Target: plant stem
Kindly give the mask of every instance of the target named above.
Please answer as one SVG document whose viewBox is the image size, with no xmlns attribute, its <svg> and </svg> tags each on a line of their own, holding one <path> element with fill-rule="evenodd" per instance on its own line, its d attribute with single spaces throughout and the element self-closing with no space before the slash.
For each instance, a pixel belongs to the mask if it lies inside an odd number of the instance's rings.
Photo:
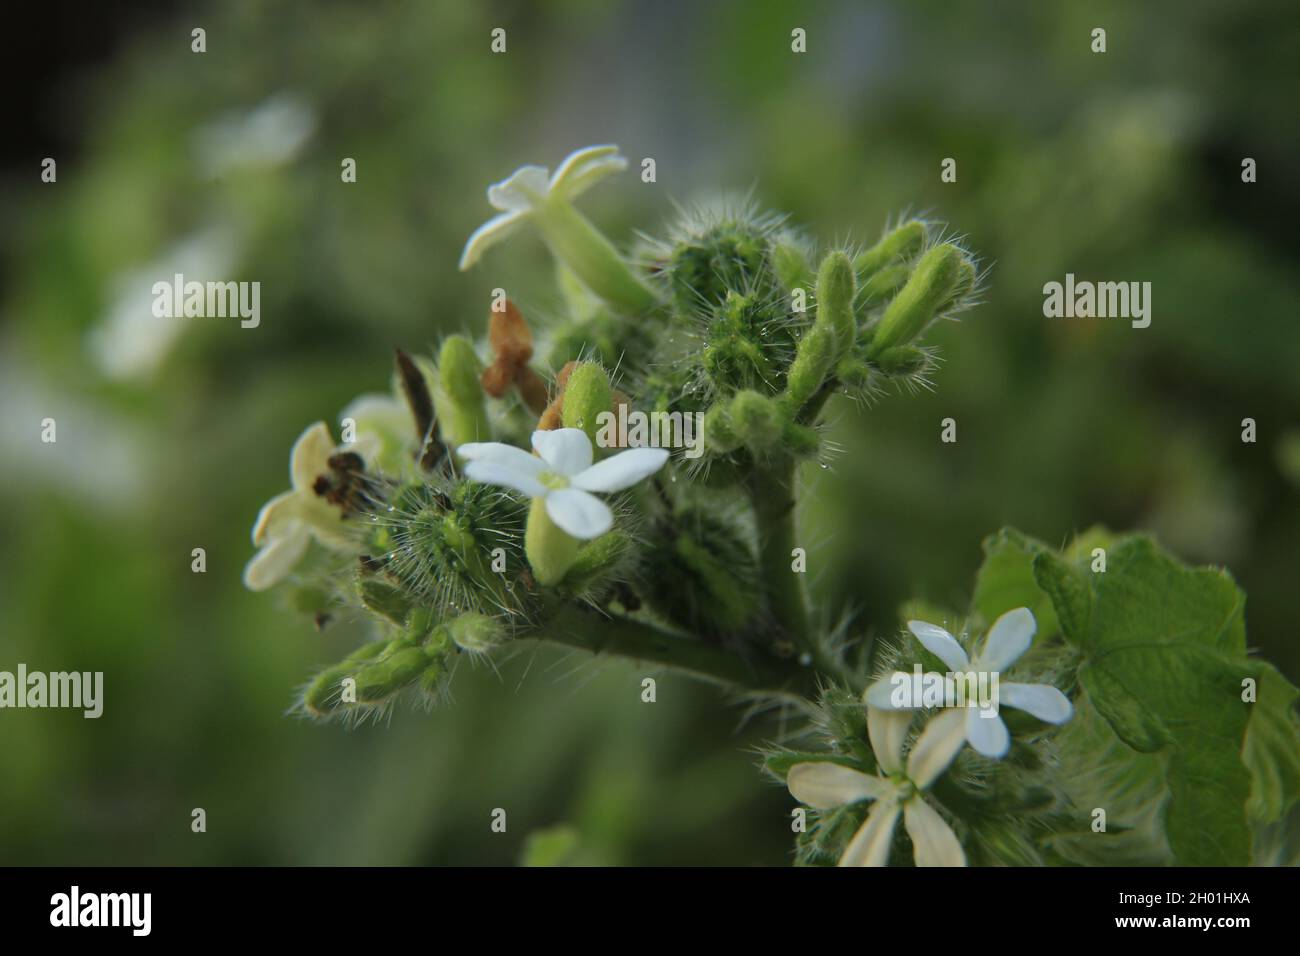
<svg viewBox="0 0 1300 956">
<path fill-rule="evenodd" d="M 769 469 L 757 469 L 751 473 L 748 484 L 758 527 L 760 572 L 763 578 L 774 615 L 800 652 L 812 651 L 807 610 L 800 575 L 792 569 L 792 552 L 795 547 L 795 506 L 794 491 L 795 471 L 793 459 L 787 459 Z"/>
<path fill-rule="evenodd" d="M 795 660 L 781 661 L 771 658 L 744 659 L 721 646 L 689 638 L 644 622 L 617 615 L 607 616 L 573 606 L 564 606 L 544 625 L 527 636 L 546 642 L 663 666 L 709 682 L 739 689 L 764 692 L 786 697 L 811 697 L 815 687 L 812 670 L 799 665 Z"/>
</svg>

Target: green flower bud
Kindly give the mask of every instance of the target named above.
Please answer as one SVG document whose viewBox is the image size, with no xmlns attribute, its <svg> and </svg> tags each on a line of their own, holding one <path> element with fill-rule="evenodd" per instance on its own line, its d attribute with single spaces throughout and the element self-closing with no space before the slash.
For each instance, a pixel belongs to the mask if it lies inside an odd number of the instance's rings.
<svg viewBox="0 0 1300 956">
<path fill-rule="evenodd" d="M 582 429 L 596 447 L 596 436 L 600 426 L 598 419 L 601 412 L 608 413 L 613 410 L 613 398 L 608 376 L 599 365 L 592 363 L 581 363 L 572 370 L 564 390 L 562 417 L 564 427 Z"/>
<path fill-rule="evenodd" d="M 430 663 L 422 647 L 400 646 L 388 654 L 361 667 L 355 675 L 357 700 L 358 704 L 370 704 L 379 703 L 391 697 L 416 681 Z"/>
<path fill-rule="evenodd" d="M 953 285 L 948 297 L 938 310 L 940 314 L 956 308 L 961 305 L 963 299 L 971 293 L 977 281 L 977 273 L 974 263 L 967 258 L 963 257 L 959 266 L 959 274 Z"/>
<path fill-rule="evenodd" d="M 612 530 L 600 537 L 582 544 L 573 563 L 564 577 L 564 587 L 573 593 L 590 597 L 603 593 L 610 584 L 626 575 L 628 559 L 631 555 L 632 541 L 626 534 L 618 530 Z"/>
<path fill-rule="evenodd" d="M 968 272 L 962 267 L 965 260 L 964 253 L 954 245 L 945 243 L 934 247 L 922 257 L 905 286 L 888 306 L 875 330 L 870 351 L 873 356 L 896 346 L 908 345 L 919 336 L 950 300 L 952 295 L 967 278 Z"/>
<path fill-rule="evenodd" d="M 817 280 L 817 324 L 828 327 L 834 332 L 841 350 L 849 349 L 856 337 L 856 323 L 853 312 L 853 304 L 856 288 L 856 281 L 853 268 L 847 256 L 841 252 L 832 252 L 822 261 Z"/>
<path fill-rule="evenodd" d="M 776 243 L 772 249 L 772 266 L 781 285 L 787 290 L 797 288 L 810 289 L 813 281 L 813 273 L 803 250 L 796 242 L 783 240 Z"/>
<path fill-rule="evenodd" d="M 525 551 L 536 582 L 545 587 L 551 587 L 562 581 L 567 571 L 573 564 L 581 543 L 554 524 L 546 513 L 545 500 L 541 498 L 533 498 L 529 512 L 525 540 Z"/>
<path fill-rule="evenodd" d="M 774 449 L 781 440 L 785 422 L 782 410 L 775 401 L 753 391 L 741 391 L 733 397 L 730 410 L 730 423 L 734 433 L 746 447 L 759 454 Z"/>
<path fill-rule="evenodd" d="M 404 626 L 411 611 L 412 604 L 408 596 L 398 588 L 371 577 L 362 577 L 357 584 L 358 595 L 363 605 L 369 610 L 400 626 Z"/>
<path fill-rule="evenodd" d="M 924 371 L 930 363 L 929 356 L 921 349 L 911 346 L 896 346 L 882 351 L 873 358 L 875 365 L 886 374 L 900 376 L 914 375 Z"/>
<path fill-rule="evenodd" d="M 473 613 L 465 613 L 451 620 L 446 627 L 452 642 L 463 651 L 476 654 L 483 654 L 498 646 L 506 637 L 505 629 L 497 619 L 488 615 Z"/>
<path fill-rule="evenodd" d="M 322 671 L 315 676 L 303 692 L 302 703 L 304 709 L 313 717 L 324 718 L 331 716 L 342 703 L 340 685 L 343 680 L 352 675 L 353 666 L 345 661 Z"/>
<path fill-rule="evenodd" d="M 743 443 L 732 426 L 730 402 L 718 402 L 705 413 L 703 433 L 707 438 L 707 450 L 719 454 L 726 454 L 738 448 Z"/>
<path fill-rule="evenodd" d="M 825 258 L 820 269 L 817 284 L 817 314 L 814 324 L 799 342 L 795 359 L 788 373 L 785 401 L 787 412 L 794 414 L 823 387 L 839 360 L 853 345 L 856 335 L 856 323 L 852 309 L 855 292 L 855 276 L 848 257 L 841 252 L 833 252 Z"/>
<path fill-rule="evenodd" d="M 490 441 L 491 435 L 480 378 L 484 369 L 471 343 L 464 336 L 452 335 L 444 341 L 439 357 L 438 374 L 439 386 L 435 400 L 443 436 L 456 445 L 477 441 Z"/>
<path fill-rule="evenodd" d="M 788 372 L 786 391 L 783 399 L 788 413 L 795 414 L 814 395 L 820 390 L 840 355 L 840 347 L 838 337 L 832 329 L 818 322 L 800 340 L 795 359 Z"/>
<path fill-rule="evenodd" d="M 878 272 L 886 266 L 911 258 L 921 251 L 926 240 L 926 229 L 924 224 L 917 220 L 912 220 L 894 229 L 872 247 L 859 254 L 854 261 L 854 267 L 860 278 L 864 280 Z"/>
<path fill-rule="evenodd" d="M 897 264 L 884 267 L 864 281 L 862 286 L 861 307 L 865 309 L 871 308 L 893 296 L 906 283 L 911 271 L 907 264 Z"/>
</svg>

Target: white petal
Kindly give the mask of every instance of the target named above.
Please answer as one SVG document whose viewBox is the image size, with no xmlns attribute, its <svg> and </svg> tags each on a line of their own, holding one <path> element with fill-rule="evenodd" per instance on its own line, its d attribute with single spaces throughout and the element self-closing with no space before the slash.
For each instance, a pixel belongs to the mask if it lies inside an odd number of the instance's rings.
<svg viewBox="0 0 1300 956">
<path fill-rule="evenodd" d="M 551 179 L 550 186 L 552 193 L 570 200 L 576 197 L 602 178 L 627 169 L 627 160 L 619 154 L 616 145 L 601 145 L 576 151 L 566 158 Z"/>
<path fill-rule="evenodd" d="M 489 462 L 507 467 L 519 474 L 534 477 L 546 469 L 545 462 L 523 449 L 507 444 L 495 442 L 474 442 L 459 445 L 455 451 L 459 456 L 469 461 Z"/>
<path fill-rule="evenodd" d="M 276 496 L 261 507 L 252 532 L 252 543 L 260 548 L 270 537 L 279 535 L 290 521 L 297 520 L 300 512 L 298 492 L 288 491 Z"/>
<path fill-rule="evenodd" d="M 1004 670 L 1021 657 L 1031 646 L 1036 627 L 1034 616 L 1028 608 L 1021 607 L 1005 613 L 996 620 L 988 632 L 983 650 L 978 657 L 979 669 L 992 672 Z"/>
<path fill-rule="evenodd" d="M 904 825 L 914 844 L 914 860 L 917 867 L 934 867 L 938 866 L 965 867 L 966 860 L 960 843 L 951 828 L 938 812 L 928 805 L 919 795 L 906 802 L 904 806 Z"/>
<path fill-rule="evenodd" d="M 600 492 L 614 492 L 630 487 L 662 468 L 669 456 L 668 450 L 656 448 L 636 448 L 620 452 L 583 470 L 572 478 L 573 486 L 589 491 Z"/>
<path fill-rule="evenodd" d="M 888 676 L 880 679 L 870 685 L 864 694 L 864 702 L 868 707 L 883 710 L 906 710 L 917 709 L 922 706 L 921 701 L 915 699 L 913 684 L 914 680 L 913 675 L 902 671 L 896 671 Z"/>
<path fill-rule="evenodd" d="M 551 471 L 569 477 L 576 476 L 591 466 L 593 455 L 591 442 L 584 430 L 573 428 L 533 431 L 532 444 Z"/>
<path fill-rule="evenodd" d="M 948 767 L 966 741 L 965 722 L 966 708 L 951 708 L 942 711 L 927 723 L 908 756 L 907 767 L 907 776 L 919 788 L 925 789 Z"/>
<path fill-rule="evenodd" d="M 472 267 L 488 249 L 502 241 L 514 232 L 528 218 L 528 212 L 521 211 L 504 213 L 489 220 L 473 232 L 464 246 L 458 267 L 460 271 L 465 271 Z"/>
<path fill-rule="evenodd" d="M 875 803 L 864 822 L 846 848 L 837 865 L 842 867 L 855 866 L 884 866 L 887 862 L 894 830 L 900 811 L 898 803 L 892 796 Z"/>
<path fill-rule="evenodd" d="M 293 489 L 311 490 L 316 478 L 329 470 L 328 460 L 334 452 L 335 445 L 328 428 L 324 422 L 317 422 L 305 429 L 292 448 L 290 475 Z"/>
<path fill-rule="evenodd" d="M 572 537 L 585 540 L 598 537 L 610 529 L 613 523 L 613 514 L 605 504 L 589 493 L 578 489 L 569 488 L 550 492 L 545 498 L 547 514 L 555 524 Z"/>
<path fill-rule="evenodd" d="M 1043 721 L 1054 724 L 1063 724 L 1072 717 L 1072 706 L 1068 698 L 1054 686 L 1043 684 L 1004 683 L 999 686 L 1000 704 L 1024 711 Z"/>
<path fill-rule="evenodd" d="M 548 171 L 543 167 L 535 165 L 525 165 L 516 170 L 510 177 L 498 183 L 489 186 L 487 192 L 489 202 L 496 208 L 505 212 L 523 212 L 532 208 L 536 198 L 544 198 L 550 190 Z"/>
<path fill-rule="evenodd" d="M 1008 752 L 1010 744 L 1010 736 L 1004 722 L 993 708 L 969 707 L 965 709 L 965 737 L 973 749 L 988 757 L 999 759 Z"/>
<path fill-rule="evenodd" d="M 284 533 L 271 539 L 246 565 L 243 578 L 246 587 L 254 591 L 262 591 L 274 585 L 286 576 L 302 557 L 308 546 L 310 538 L 306 529 L 300 525 L 295 525 Z"/>
<path fill-rule="evenodd" d="M 534 477 L 519 471 L 508 465 L 488 460 L 473 460 L 464 467 L 464 474 L 472 480 L 483 483 L 496 485 L 512 489 L 530 497 L 545 497 L 549 490 Z"/>
<path fill-rule="evenodd" d="M 787 775 L 787 785 L 792 795 L 800 802 L 820 810 L 830 809 L 864 800 L 878 799 L 894 792 L 894 786 L 883 778 L 866 774 L 851 768 L 830 762 L 806 762 L 793 765 Z"/>
<path fill-rule="evenodd" d="M 912 719 L 912 712 L 881 709 L 867 706 L 867 722 L 869 738 L 878 763 L 886 773 L 893 773 L 903 769 L 902 754 L 903 744 Z"/>
<path fill-rule="evenodd" d="M 908 622 L 908 627 L 925 648 L 936 656 L 953 671 L 966 670 L 970 662 L 965 651 L 950 633 L 944 629 L 924 621 L 914 620 Z"/>
</svg>

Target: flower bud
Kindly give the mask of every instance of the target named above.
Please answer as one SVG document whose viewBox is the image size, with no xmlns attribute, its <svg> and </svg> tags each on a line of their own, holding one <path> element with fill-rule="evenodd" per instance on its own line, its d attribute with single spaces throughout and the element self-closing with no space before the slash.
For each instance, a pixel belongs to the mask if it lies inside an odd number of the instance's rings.
<svg viewBox="0 0 1300 956">
<path fill-rule="evenodd" d="M 384 701 L 416 681 L 427 666 L 429 662 L 422 648 L 411 646 L 398 646 L 384 656 L 360 668 L 355 674 L 357 700 L 358 704 L 372 704 Z"/>
<path fill-rule="evenodd" d="M 570 373 L 565 384 L 562 417 L 564 427 L 582 429 L 596 448 L 596 436 L 600 426 L 598 417 L 602 412 L 607 413 L 613 409 L 613 396 L 608 377 L 603 369 L 595 363 L 580 363 Z"/>
<path fill-rule="evenodd" d="M 782 240 L 773 245 L 771 254 L 772 260 L 772 267 L 781 285 L 787 290 L 798 288 L 809 289 L 813 281 L 813 273 L 804 252 L 796 242 L 788 240 Z"/>
<path fill-rule="evenodd" d="M 788 411 L 795 413 L 820 390 L 833 371 L 835 365 L 852 346 L 856 336 L 856 321 L 854 317 L 855 276 L 848 257 L 841 252 L 833 252 L 825 258 L 819 271 L 817 286 L 817 312 L 815 322 L 798 344 L 796 355 L 788 374 L 785 400 Z"/>
<path fill-rule="evenodd" d="M 964 254 L 957 246 L 945 243 L 934 247 L 921 258 L 907 283 L 889 305 L 874 332 L 871 348 L 873 357 L 892 347 L 908 345 L 919 336 L 973 273 L 973 267 L 968 269 Z"/>
<path fill-rule="evenodd" d="M 730 413 L 730 423 L 734 433 L 746 447 L 757 453 L 767 452 L 775 448 L 782 438 L 784 422 L 782 412 L 776 402 L 754 391 L 741 391 L 732 398 Z"/>
<path fill-rule="evenodd" d="M 912 220 L 894 229 L 872 247 L 859 254 L 854 261 L 854 267 L 860 278 L 865 280 L 885 267 L 911 258 L 921 251 L 926 239 L 926 229 L 924 224 L 917 220 Z"/>
<path fill-rule="evenodd" d="M 506 638 L 505 630 L 497 619 L 488 615 L 470 612 L 463 614 L 451 620 L 446 626 L 452 642 L 463 651 L 475 654 L 483 654 L 497 646 Z"/>
<path fill-rule="evenodd" d="M 443 426 L 442 433 L 456 445 L 490 439 L 491 435 L 485 405 L 481 378 L 483 369 L 471 343 L 464 336 L 454 335 L 446 339 L 440 352 L 438 369 L 439 387 L 435 402 Z"/>
</svg>

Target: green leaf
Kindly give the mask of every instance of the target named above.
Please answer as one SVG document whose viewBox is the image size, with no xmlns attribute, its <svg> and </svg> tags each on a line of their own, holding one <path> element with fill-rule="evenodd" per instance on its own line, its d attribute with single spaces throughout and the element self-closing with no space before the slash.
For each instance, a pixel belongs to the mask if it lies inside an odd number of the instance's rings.
<svg viewBox="0 0 1300 956">
<path fill-rule="evenodd" d="M 1250 836 L 1245 807 L 1252 780 L 1241 755 L 1249 711 L 1240 699 L 1240 680 L 1245 668 L 1244 597 L 1227 573 L 1210 569 L 1188 569 L 1144 537 L 1121 540 L 1109 551 L 1107 571 L 1090 575 L 1093 597 L 1089 631 L 1080 641 L 1086 659 L 1079 676 L 1088 697 L 1119 738 L 1138 750 L 1148 750 L 1164 739 L 1165 780 L 1170 795 L 1164 820 L 1169 845 L 1179 863 L 1190 865 L 1243 865 L 1249 858 Z M 1070 594 L 1064 594 L 1063 612 L 1070 617 Z"/>
<path fill-rule="evenodd" d="M 1077 644 L 1089 634 L 1093 605 L 1093 595 L 1086 572 L 1056 553 L 1046 551 L 1036 555 L 1032 564 L 1034 579 L 1041 590 L 1048 595 L 1057 613 L 1063 636 L 1072 643 Z"/>
<path fill-rule="evenodd" d="M 1263 823 L 1274 823 L 1285 815 L 1300 796 L 1300 723 L 1295 710 L 1300 693 L 1276 668 L 1262 661 L 1253 661 L 1250 676 L 1256 680 L 1256 702 L 1250 706 L 1250 716 L 1241 758 L 1251 773 L 1251 793 L 1247 807 L 1251 819 Z"/>
<path fill-rule="evenodd" d="M 1161 719 L 1146 706 L 1141 699 L 1128 691 L 1123 684 L 1102 667 L 1086 662 L 1078 672 L 1079 681 L 1100 713 L 1122 741 L 1140 753 L 1151 753 L 1161 749 L 1173 741 L 1173 737 Z"/>
<path fill-rule="evenodd" d="M 1035 557 L 1049 550 L 1047 546 L 1012 529 L 1004 529 L 985 539 L 983 546 L 986 557 L 977 577 L 973 604 L 986 623 L 990 623 L 1007 611 L 1020 607 L 1027 607 L 1032 611 L 1037 622 L 1037 641 L 1042 642 L 1056 635 L 1060 628 L 1052 600 L 1036 581 L 1033 565 Z"/>
</svg>

